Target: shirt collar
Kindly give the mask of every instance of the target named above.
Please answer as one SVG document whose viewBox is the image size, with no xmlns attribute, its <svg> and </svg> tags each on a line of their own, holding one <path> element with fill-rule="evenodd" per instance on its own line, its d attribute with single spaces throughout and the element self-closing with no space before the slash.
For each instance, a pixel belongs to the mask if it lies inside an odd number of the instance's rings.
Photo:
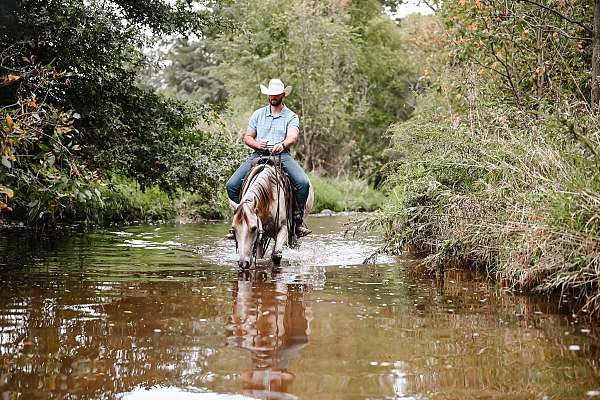
<svg viewBox="0 0 600 400">
<path fill-rule="evenodd" d="M 273 117 L 272 114 L 271 110 L 271 106 L 270 104 L 266 106 L 267 117 L 268 116 Z M 288 109 L 286 105 L 284 103 L 284 105 L 279 116 L 283 116 L 287 111 Z"/>
</svg>

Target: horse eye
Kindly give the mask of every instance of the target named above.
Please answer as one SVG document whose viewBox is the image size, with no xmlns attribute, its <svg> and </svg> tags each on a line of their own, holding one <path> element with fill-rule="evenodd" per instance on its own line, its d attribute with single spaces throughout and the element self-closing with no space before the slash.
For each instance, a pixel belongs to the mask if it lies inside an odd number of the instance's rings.
<svg viewBox="0 0 600 400">
<path fill-rule="evenodd" d="M 257 226 L 252 226 L 251 229 L 252 232 L 255 232 L 257 230 Z"/>
</svg>

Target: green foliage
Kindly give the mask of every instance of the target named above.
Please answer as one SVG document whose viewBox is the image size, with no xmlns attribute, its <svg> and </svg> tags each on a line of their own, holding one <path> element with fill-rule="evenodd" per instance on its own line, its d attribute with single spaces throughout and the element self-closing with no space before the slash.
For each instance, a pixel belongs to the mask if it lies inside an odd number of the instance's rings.
<svg viewBox="0 0 600 400">
<path fill-rule="evenodd" d="M 230 208 L 225 191 L 221 191 L 214 196 L 207 199 L 206 196 L 199 194 L 182 191 L 183 192 L 178 193 L 178 215 L 181 220 L 184 221 L 214 220 L 222 219 L 230 214 Z"/>
<path fill-rule="evenodd" d="M 513 17 L 526 15 L 533 20 L 552 26 L 555 15 L 534 13 L 535 8 L 512 2 L 504 3 L 512 16 L 507 19 L 496 13 L 502 8 L 494 2 L 458 2 L 444 2 L 441 16 L 448 29 L 429 49 L 407 48 L 425 62 L 419 69 L 427 88 L 417 98 L 414 116 L 408 121 L 396 124 L 390 130 L 393 145 L 387 153 L 391 160 L 387 167 L 390 195 L 373 224 L 386 227 L 387 249 L 396 253 L 412 248 L 427 250 L 433 268 L 462 261 L 473 266 L 486 268 L 489 273 L 517 287 L 527 289 L 571 291 L 588 302 L 591 309 L 600 311 L 600 289 L 597 285 L 600 201 L 600 119 L 586 110 L 580 90 L 589 78 L 584 58 L 577 49 L 568 51 L 550 29 L 543 52 L 555 61 L 568 56 L 568 65 L 548 64 L 542 74 L 535 75 L 538 50 L 523 31 L 523 20 Z M 506 62 L 511 78 L 519 76 L 512 86 L 508 77 L 495 70 L 494 62 Z M 567 8 L 558 10 L 567 15 L 576 15 L 579 5 L 562 3 Z M 526 50 L 519 46 L 529 46 L 534 51 L 526 57 L 510 59 L 513 55 Z M 578 29 L 563 24 L 564 31 L 576 36 Z M 586 2 L 579 11 L 587 13 Z"/>
<path fill-rule="evenodd" d="M 224 105 L 228 97 L 223 83 L 213 76 L 213 71 L 217 63 L 212 50 L 206 41 L 178 38 L 169 47 L 161 63 L 169 63 L 166 67 L 157 71 L 145 70 L 144 84 L 167 96 L 202 104 L 210 104 L 216 106 Z"/>
<path fill-rule="evenodd" d="M 406 120 L 412 112 L 410 85 L 415 75 L 413 65 L 407 61 L 402 26 L 400 27 L 387 16 L 380 13 L 377 2 L 370 5 L 376 12 L 364 15 L 359 11 L 369 6 L 355 1 L 352 5 L 353 19 L 354 43 L 359 46 L 357 77 L 357 91 L 362 93 L 362 99 L 355 95 L 355 100 L 363 103 L 354 108 L 354 114 L 350 128 L 357 133 L 355 137 L 357 144 L 352 154 L 352 160 L 356 170 L 364 176 L 371 176 L 378 171 L 384 159 L 381 152 L 389 147 L 388 137 L 385 133 L 391 124 L 400 120 Z"/>
<path fill-rule="evenodd" d="M 382 193 L 374 189 L 364 179 L 353 178 L 349 176 L 340 176 L 336 178 L 332 178 L 322 177 L 315 174 L 309 174 L 311 183 L 315 192 L 314 206 L 312 212 L 318 212 L 327 209 L 338 212 L 341 211 L 372 211 L 378 209 L 381 205 L 385 197 Z"/>
<path fill-rule="evenodd" d="M 330 157 L 324 157 L 344 139 L 348 131 L 354 86 L 353 78 L 357 65 L 356 54 L 351 38 L 350 27 L 344 23 L 345 11 L 332 2 L 317 3 L 300 0 L 291 1 L 282 9 L 278 2 L 272 0 L 261 2 L 241 0 L 234 3 L 230 10 L 231 16 L 239 25 L 239 29 L 217 40 L 214 47 L 221 62 L 217 68 L 218 75 L 225 83 L 232 100 L 232 108 L 247 114 L 267 100 L 259 91 L 259 85 L 272 77 L 280 77 L 285 83 L 294 87 L 293 95 L 286 100 L 286 104 L 300 115 L 303 143 L 301 151 L 305 157 L 305 165 L 310 169 L 318 167 L 326 162 L 337 163 Z"/>
<path fill-rule="evenodd" d="M 576 102 L 589 101 L 591 55 L 592 51 L 591 28 L 593 1 L 576 1 L 571 2 L 557 1 L 535 2 L 494 0 L 469 2 L 453 1 L 443 3 L 440 15 L 447 28 L 450 41 L 450 52 L 456 63 L 473 64 L 478 68 L 477 73 L 486 78 L 485 87 L 500 98 L 524 109 L 530 107 L 545 109 L 552 106 L 558 101 L 571 100 L 573 107 Z M 543 7 L 534 3 L 542 3 Z"/>
<path fill-rule="evenodd" d="M 156 186 L 147 187 L 143 191 L 137 182 L 129 178 L 117 176 L 113 176 L 102 189 L 102 196 L 104 199 L 104 207 L 94 210 L 97 214 L 92 216 L 91 220 L 99 220 L 105 223 L 116 222 L 152 221 L 171 220 L 176 217 L 177 211 L 174 200 L 165 192 Z"/>
<path fill-rule="evenodd" d="M 61 219 L 89 219 L 103 204 L 100 188 L 106 175 L 114 173 L 135 179 L 143 189 L 158 185 L 163 191 L 175 193 L 181 186 L 206 198 L 211 198 L 240 156 L 230 141 L 218 141 L 212 133 L 201 132 L 196 126 L 204 123 L 205 113 L 182 102 L 164 97 L 136 86 L 136 77 L 147 60 L 141 48 L 149 42 L 148 32 L 164 34 L 192 32 L 200 34 L 219 25 L 212 11 L 218 8 L 218 2 L 202 2 L 184 1 L 170 2 L 158 0 L 147 2 L 116 0 L 111 2 L 68 0 L 27 0 L 4 2 L 0 38 L 0 117 L 2 133 L 0 148 L 3 163 L 0 167 L 0 185 L 14 192 L 15 218 L 26 218 L 31 222 L 51 223 Z"/>
<path fill-rule="evenodd" d="M 12 189 L 15 196 L 13 206 L 17 216 L 31 221 L 42 220 L 47 222 L 71 215 L 75 209 L 101 205 L 102 201 L 97 183 L 98 177 L 97 172 L 88 168 L 80 155 L 81 149 L 81 134 L 75 126 L 80 118 L 79 114 L 62 110 L 45 101 L 45 97 L 63 89 L 71 75 L 50 65 L 36 64 L 31 58 L 22 67 L 3 77 L 3 85 L 11 91 L 15 102 L 0 109 L 1 153 L 2 166 L 1 167 L 0 184 Z"/>
<path fill-rule="evenodd" d="M 293 0 L 282 7 L 275 1 L 262 2 L 239 0 L 219 9 L 220 14 L 232 21 L 236 29 L 198 41 L 178 41 L 166 57 L 173 62 L 166 70 L 148 80 L 156 87 L 162 87 L 163 93 L 193 99 L 211 97 L 220 90 L 218 81 L 225 84 L 233 119 L 232 124 L 243 130 L 252 111 L 265 103 L 266 99 L 259 91 L 259 84 L 277 76 L 294 88 L 286 104 L 301 116 L 301 145 L 296 149 L 306 168 L 336 173 L 353 165 L 355 171 L 365 175 L 371 174 L 380 166 L 382 149 L 386 148 L 387 137 L 383 134 L 391 122 L 408 117 L 412 108 L 403 106 L 409 96 L 410 68 L 406 67 L 398 26 L 383 13 L 382 4 L 376 0 L 350 2 Z"/>
</svg>

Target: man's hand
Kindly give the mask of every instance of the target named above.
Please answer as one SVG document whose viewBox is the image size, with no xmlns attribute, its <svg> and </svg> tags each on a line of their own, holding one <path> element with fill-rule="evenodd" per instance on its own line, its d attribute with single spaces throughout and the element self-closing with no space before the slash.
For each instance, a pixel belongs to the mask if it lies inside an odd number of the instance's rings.
<svg viewBox="0 0 600 400">
<path fill-rule="evenodd" d="M 255 143 L 255 149 L 258 150 L 265 150 L 267 147 L 268 142 L 266 141 L 260 140 L 256 140 Z"/>
<path fill-rule="evenodd" d="M 275 145 L 272 151 L 273 154 L 278 154 L 284 151 L 285 149 L 283 143 L 279 143 Z"/>
</svg>

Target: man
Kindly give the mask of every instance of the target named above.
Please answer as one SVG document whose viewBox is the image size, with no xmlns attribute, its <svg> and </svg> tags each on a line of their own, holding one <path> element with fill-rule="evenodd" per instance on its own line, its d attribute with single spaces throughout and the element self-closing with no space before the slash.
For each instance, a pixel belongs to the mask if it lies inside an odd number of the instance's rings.
<svg viewBox="0 0 600 400">
<path fill-rule="evenodd" d="M 289 153 L 290 147 L 298 142 L 299 132 L 299 119 L 296 113 L 287 108 L 282 100 L 291 93 L 291 87 L 285 87 L 282 81 L 278 79 L 270 79 L 268 87 L 260 85 L 261 92 L 268 96 L 269 104 L 255 111 L 250 118 L 247 130 L 244 136 L 244 143 L 254 151 L 249 159 L 245 161 L 231 177 L 227 183 L 227 190 L 229 198 L 236 203 L 240 203 L 240 193 L 244 178 L 252 167 L 252 161 L 261 156 L 272 154 L 281 155 L 282 166 L 289 178 L 294 189 L 299 206 L 299 210 L 294 216 L 297 227 L 296 233 L 298 237 L 305 236 L 312 232 L 303 223 L 304 212 L 309 193 L 310 185 L 308 177 L 300 166 Z"/>
</svg>

